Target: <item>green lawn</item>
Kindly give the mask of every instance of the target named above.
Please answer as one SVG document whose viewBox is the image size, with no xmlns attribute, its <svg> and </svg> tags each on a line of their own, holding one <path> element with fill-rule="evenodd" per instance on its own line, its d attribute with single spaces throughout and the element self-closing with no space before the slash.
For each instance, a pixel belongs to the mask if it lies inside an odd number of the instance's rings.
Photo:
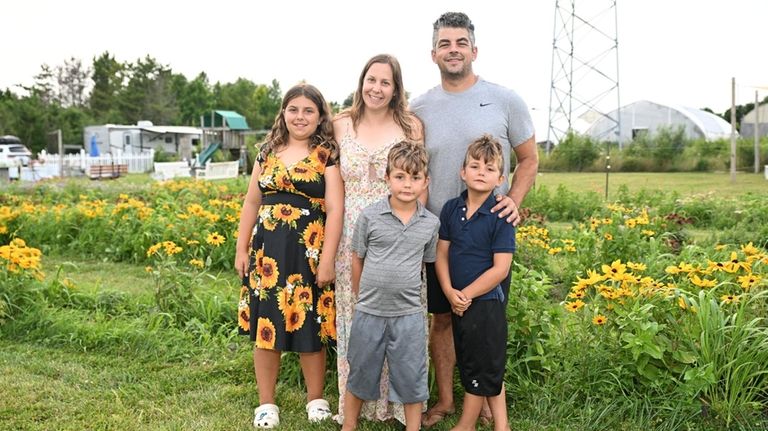
<svg viewBox="0 0 768 431">
<path fill-rule="evenodd" d="M 625 185 L 632 193 L 643 189 L 654 190 L 676 191 L 682 196 L 711 193 L 715 195 L 725 197 L 748 193 L 760 194 L 768 192 L 768 183 L 763 174 L 737 173 L 735 182 L 731 182 L 730 173 L 609 173 L 608 178 L 608 187 L 609 199 L 614 195 L 620 186 Z M 606 184 L 606 173 L 566 173 L 546 172 L 538 174 L 535 187 L 544 186 L 552 190 L 562 185 L 575 192 L 593 191 L 604 197 Z"/>
</svg>

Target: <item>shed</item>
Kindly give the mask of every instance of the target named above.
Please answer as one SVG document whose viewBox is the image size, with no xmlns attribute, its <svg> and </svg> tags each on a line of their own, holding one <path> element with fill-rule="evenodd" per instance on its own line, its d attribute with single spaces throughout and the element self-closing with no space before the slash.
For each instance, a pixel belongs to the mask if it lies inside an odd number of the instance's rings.
<svg viewBox="0 0 768 431">
<path fill-rule="evenodd" d="M 619 140 L 623 142 L 629 142 L 637 135 L 643 133 L 655 134 L 660 128 L 683 127 L 685 139 L 698 139 L 713 140 L 730 137 L 731 131 L 730 124 L 716 115 L 699 109 L 678 105 L 669 105 L 642 100 L 621 107 L 594 121 L 586 130 L 586 134 L 597 140 Z M 620 136 L 613 135 L 608 136 L 608 132 L 615 126 L 615 122 L 610 119 L 620 118 L 621 130 Z"/>
<path fill-rule="evenodd" d="M 201 116 L 201 124 L 203 131 L 203 149 L 212 143 L 219 143 L 224 150 L 235 150 L 239 151 L 244 145 L 245 140 L 244 136 L 250 129 L 244 116 L 234 111 L 220 110 L 215 110 L 206 115 Z"/>
<path fill-rule="evenodd" d="M 763 137 L 768 136 L 768 104 L 762 104 L 748 113 L 741 119 L 740 128 L 740 135 L 747 138 L 755 136 L 754 135 L 756 119 L 758 124 L 757 123 L 758 136 L 762 138 Z"/>
</svg>

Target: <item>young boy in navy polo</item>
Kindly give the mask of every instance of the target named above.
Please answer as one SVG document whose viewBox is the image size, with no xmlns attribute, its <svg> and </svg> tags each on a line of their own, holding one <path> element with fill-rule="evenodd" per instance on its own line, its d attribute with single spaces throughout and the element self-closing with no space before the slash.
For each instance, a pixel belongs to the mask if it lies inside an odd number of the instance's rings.
<svg viewBox="0 0 768 431">
<path fill-rule="evenodd" d="M 452 308 L 452 326 L 457 363 L 465 393 L 462 415 L 453 430 L 474 430 L 483 402 L 487 398 L 494 420 L 494 429 L 508 429 L 503 379 L 505 370 L 507 329 L 503 293 L 500 283 L 508 276 L 515 246 L 515 227 L 489 211 L 496 203 L 493 195 L 494 189 L 504 181 L 502 149 L 498 141 L 489 135 L 484 135 L 469 146 L 460 173 L 467 188 L 462 195 L 447 202 L 442 209 L 437 250 L 436 271 L 442 289 Z"/>
<path fill-rule="evenodd" d="M 385 178 L 390 192 L 389 196 L 365 208 L 358 217 L 352 237 L 352 291 L 357 297 L 350 331 L 347 356 L 350 371 L 345 398 L 343 431 L 355 430 L 363 400 L 377 400 L 380 396 L 379 388 L 383 363 L 387 362 L 389 369 L 389 400 L 403 404 L 407 431 L 420 430 L 422 404 L 428 399 L 427 348 L 425 322 L 426 309 L 421 302 L 421 271 L 423 262 L 434 262 L 439 220 L 417 200 L 426 191 L 428 184 L 427 169 L 428 155 L 422 144 L 404 141 L 396 144 L 389 150 Z"/>
</svg>

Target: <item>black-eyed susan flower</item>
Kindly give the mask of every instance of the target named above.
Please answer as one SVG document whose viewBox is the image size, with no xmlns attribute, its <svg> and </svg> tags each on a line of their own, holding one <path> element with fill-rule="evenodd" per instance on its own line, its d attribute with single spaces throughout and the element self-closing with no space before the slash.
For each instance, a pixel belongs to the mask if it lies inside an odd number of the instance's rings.
<svg viewBox="0 0 768 431">
<path fill-rule="evenodd" d="M 567 311 L 571 312 L 575 312 L 581 309 L 585 304 L 584 302 L 580 300 L 570 302 L 566 302 L 564 305 Z"/>
<path fill-rule="evenodd" d="M 221 235 L 217 232 L 214 232 L 207 235 L 206 241 L 208 244 L 213 245 L 217 247 L 221 245 L 226 241 L 225 237 Z"/>
<path fill-rule="evenodd" d="M 592 320 L 592 324 L 599 326 L 603 325 L 608 322 L 607 321 L 607 317 L 601 314 L 597 314 L 599 315 L 594 316 Z"/>
<path fill-rule="evenodd" d="M 740 298 L 736 295 L 730 294 L 726 294 L 721 296 L 721 301 L 726 304 L 737 303 L 739 299 Z"/>
</svg>

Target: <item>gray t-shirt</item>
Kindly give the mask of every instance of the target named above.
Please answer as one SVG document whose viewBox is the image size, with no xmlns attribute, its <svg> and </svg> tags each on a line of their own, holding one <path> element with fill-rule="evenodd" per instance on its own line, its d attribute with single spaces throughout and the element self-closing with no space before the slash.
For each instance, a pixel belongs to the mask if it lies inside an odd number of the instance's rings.
<svg viewBox="0 0 768 431">
<path fill-rule="evenodd" d="M 382 317 L 390 317 L 403 316 L 423 311 L 421 300 L 421 274 L 422 262 L 434 262 L 436 257 L 437 234 L 439 227 L 439 219 L 418 203 L 417 210 L 406 225 L 394 215 L 387 197 L 366 207 L 358 217 L 352 237 L 352 250 L 365 261 L 361 277 L 359 296 L 355 308 L 366 313 Z"/>
<path fill-rule="evenodd" d="M 427 210 L 439 215 L 445 202 L 460 195 L 465 188 L 459 174 L 468 146 L 475 140 L 487 132 L 499 140 L 504 153 L 504 172 L 509 178 L 511 149 L 523 143 L 533 136 L 534 128 L 527 106 L 517 93 L 502 86 L 479 79 L 469 90 L 458 93 L 446 92 L 440 85 L 431 89 L 411 102 L 410 109 L 418 115 L 424 124 L 425 144 L 429 154 L 429 165 L 430 183 Z M 508 181 L 500 186 L 500 193 L 508 193 Z"/>
</svg>

